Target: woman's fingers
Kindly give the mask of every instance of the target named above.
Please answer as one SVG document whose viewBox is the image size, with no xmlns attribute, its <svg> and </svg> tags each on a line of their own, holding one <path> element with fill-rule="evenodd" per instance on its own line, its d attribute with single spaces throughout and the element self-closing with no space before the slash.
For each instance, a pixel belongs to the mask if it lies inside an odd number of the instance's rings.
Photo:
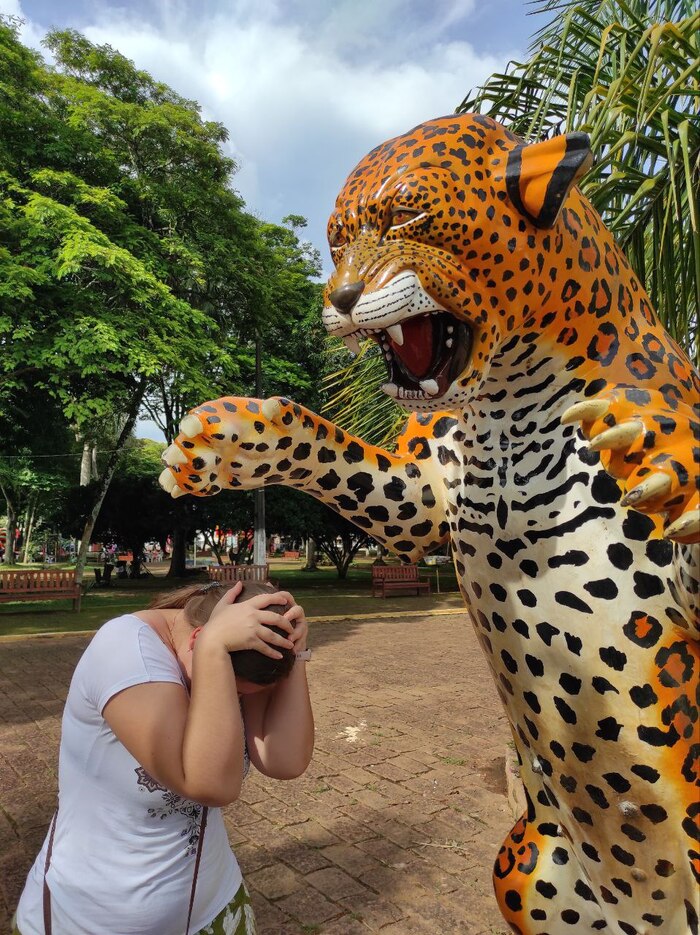
<svg viewBox="0 0 700 935">
<path fill-rule="evenodd" d="M 306 637 L 308 630 L 308 626 L 303 609 L 300 605 L 295 605 L 285 612 L 284 616 L 289 622 L 294 624 L 293 632 L 290 634 L 290 638 L 295 644 Z"/>
<path fill-rule="evenodd" d="M 260 622 L 268 626 L 274 626 L 291 634 L 294 629 L 293 624 L 283 616 L 278 614 L 273 611 L 259 610 L 256 615 L 256 619 Z"/>
<path fill-rule="evenodd" d="M 276 605 L 285 604 L 290 606 L 296 603 L 289 592 L 282 591 L 278 592 L 270 592 L 257 595 L 245 602 L 256 608 L 262 609 L 270 605 Z"/>
<path fill-rule="evenodd" d="M 288 639 L 276 633 L 267 626 L 260 625 L 255 632 L 256 636 L 268 643 L 288 649 L 293 648 L 294 644 L 291 639 Z"/>
<path fill-rule="evenodd" d="M 210 615 L 210 619 L 225 607 L 235 602 L 237 598 L 240 594 L 243 586 L 241 581 L 234 584 L 231 588 L 226 591 L 214 607 Z"/>
<path fill-rule="evenodd" d="M 262 653 L 262 654 L 274 659 L 279 659 L 283 658 L 283 654 L 277 650 L 267 642 L 260 638 L 259 638 L 256 644 L 250 648 Z"/>
</svg>

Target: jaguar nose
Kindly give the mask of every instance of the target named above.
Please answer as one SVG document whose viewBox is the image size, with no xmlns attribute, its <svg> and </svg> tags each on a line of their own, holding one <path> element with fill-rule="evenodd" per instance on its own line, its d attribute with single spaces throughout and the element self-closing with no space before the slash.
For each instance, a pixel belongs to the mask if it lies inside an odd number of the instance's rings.
<svg viewBox="0 0 700 935">
<path fill-rule="evenodd" d="M 364 280 L 354 282 L 344 285 L 332 291 L 329 296 L 330 301 L 335 308 L 343 314 L 349 315 L 360 297 L 365 287 Z"/>
</svg>

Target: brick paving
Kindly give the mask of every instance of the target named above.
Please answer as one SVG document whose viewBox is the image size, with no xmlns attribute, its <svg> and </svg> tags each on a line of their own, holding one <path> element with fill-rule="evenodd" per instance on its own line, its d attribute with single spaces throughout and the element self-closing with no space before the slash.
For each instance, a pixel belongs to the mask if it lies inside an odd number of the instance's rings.
<svg viewBox="0 0 700 935">
<path fill-rule="evenodd" d="M 268 780 L 251 770 L 240 800 L 225 810 L 229 836 L 253 895 L 260 935 L 368 935 L 419 935 L 506 935 L 506 926 L 495 907 L 490 878 L 492 861 L 513 817 L 506 796 L 504 761 L 509 732 L 484 659 L 464 615 L 311 623 L 314 658 L 308 669 L 317 728 L 314 760 L 303 778 L 285 783 Z M 45 834 L 54 806 L 60 715 L 72 670 L 88 639 L 65 635 L 0 643 L 0 931 L 6 931 L 26 874 Z"/>
</svg>

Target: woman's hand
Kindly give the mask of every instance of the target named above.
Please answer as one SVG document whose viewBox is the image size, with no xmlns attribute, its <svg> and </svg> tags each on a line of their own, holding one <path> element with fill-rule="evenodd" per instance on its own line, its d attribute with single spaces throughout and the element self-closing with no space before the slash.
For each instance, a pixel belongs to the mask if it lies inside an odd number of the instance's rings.
<svg viewBox="0 0 700 935">
<path fill-rule="evenodd" d="M 250 648 L 275 659 L 283 657 L 274 647 L 294 648 L 293 636 L 295 628 L 293 622 L 287 619 L 288 611 L 284 616 L 266 609 L 268 605 L 286 604 L 296 608 L 292 596 L 286 592 L 265 593 L 235 604 L 241 589 L 238 584 L 227 592 L 215 607 L 195 644 L 195 651 L 198 646 L 220 646 L 226 653 Z M 287 640 L 268 628 L 273 625 L 291 634 Z"/>
<path fill-rule="evenodd" d="M 303 651 L 307 648 L 308 626 L 303 609 L 300 605 L 294 604 L 291 608 L 285 612 L 284 617 L 287 621 L 293 625 L 293 631 L 289 637 L 294 646 L 295 653 Z"/>
</svg>

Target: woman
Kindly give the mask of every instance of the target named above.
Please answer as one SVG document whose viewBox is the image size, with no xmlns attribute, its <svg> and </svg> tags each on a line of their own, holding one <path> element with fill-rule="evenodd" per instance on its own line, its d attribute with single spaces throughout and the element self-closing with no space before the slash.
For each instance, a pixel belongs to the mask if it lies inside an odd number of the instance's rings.
<svg viewBox="0 0 700 935">
<path fill-rule="evenodd" d="M 16 932 L 26 935 L 176 935 L 200 933 L 247 935 L 255 931 L 250 901 L 228 842 L 220 808 L 238 799 L 248 759 L 266 776 L 286 780 L 303 774 L 313 750 L 313 722 L 305 671 L 307 627 L 303 612 L 288 593 L 268 590 L 240 602 L 241 583 L 228 590 L 217 585 L 182 589 L 144 610 L 108 621 L 98 632 L 76 666 L 64 710 L 59 758 L 59 807 L 42 849 L 28 877 L 16 914 Z M 277 674 L 259 676 L 259 667 L 249 668 L 247 678 L 236 678 L 237 653 L 243 661 L 253 649 Z M 285 655 L 294 657 L 288 677 L 279 677 Z"/>
</svg>

